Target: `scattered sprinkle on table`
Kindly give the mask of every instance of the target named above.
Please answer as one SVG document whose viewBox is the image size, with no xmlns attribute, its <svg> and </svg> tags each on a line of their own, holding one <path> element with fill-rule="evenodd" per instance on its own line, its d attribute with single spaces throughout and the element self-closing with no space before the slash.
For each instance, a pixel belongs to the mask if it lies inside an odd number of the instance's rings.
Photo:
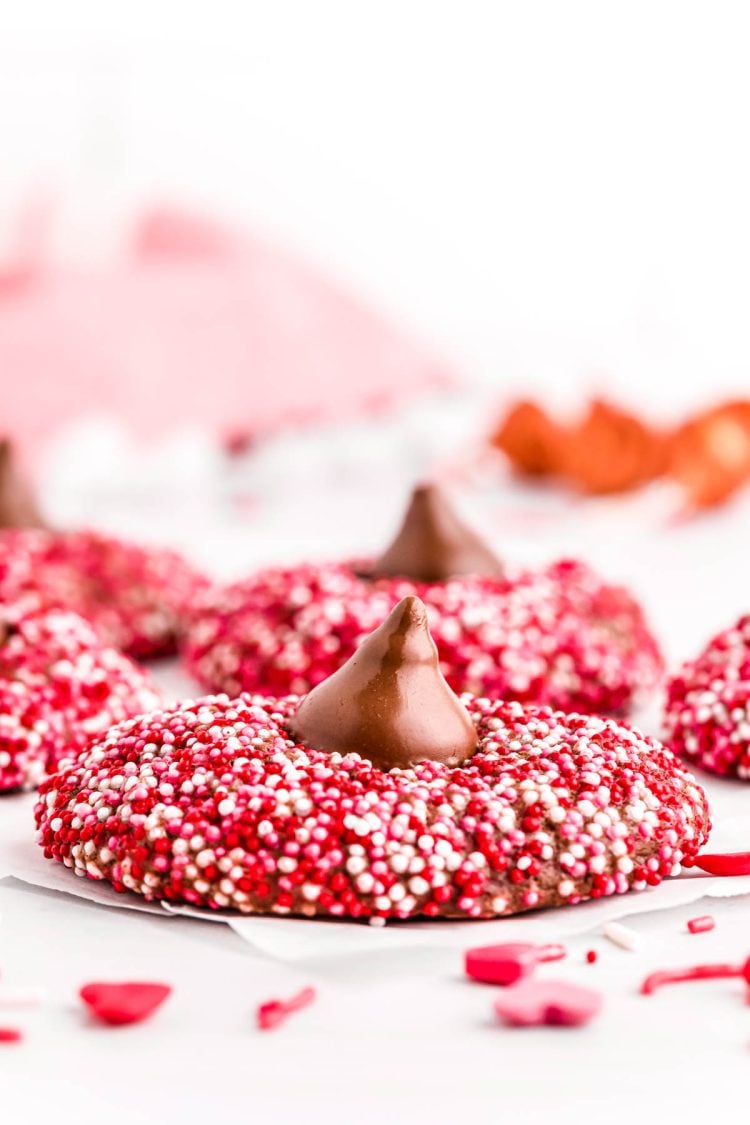
<svg viewBox="0 0 750 1125">
<path fill-rule="evenodd" d="M 316 998 L 315 988 L 306 987 L 289 999 L 285 1000 L 274 999 L 263 1003 L 258 1006 L 256 1014 L 257 1026 L 262 1030 L 270 1030 L 279 1026 L 291 1014 L 311 1004 Z"/>
<path fill-rule="evenodd" d="M 692 934 L 707 932 L 715 929 L 715 919 L 709 915 L 704 915 L 688 920 L 687 925 L 688 931 Z"/>
<path fill-rule="evenodd" d="M 514 1027 L 538 1026 L 542 1025 L 575 1027 L 587 1023 L 601 1011 L 603 999 L 600 993 L 594 990 L 565 982 L 544 980 L 526 980 L 504 990 L 494 1004 L 495 1013 L 504 1023 Z"/>
<path fill-rule="evenodd" d="M 531 974 L 538 963 L 560 960 L 566 956 L 565 946 L 557 944 L 537 945 L 530 943 L 503 943 L 497 945 L 478 947 L 468 950 L 465 955 L 465 971 L 467 976 L 478 982 L 505 986 L 509 986 Z"/>
<path fill-rule="evenodd" d="M 627 951 L 636 951 L 642 947 L 642 941 L 640 936 L 635 931 L 620 923 L 616 922 L 609 922 L 603 928 L 603 935 L 614 944 Z"/>
<path fill-rule="evenodd" d="M 694 866 L 712 875 L 721 876 L 737 876 L 750 875 L 750 852 L 742 852 L 738 853 L 719 853 L 698 855 L 688 866 Z"/>
<path fill-rule="evenodd" d="M 124 1025 L 143 1021 L 151 1016 L 173 991 L 169 985 L 151 982 L 123 982 L 119 983 L 93 982 L 83 986 L 80 991 L 80 997 L 99 1021 L 114 1026 Z"/>
<path fill-rule="evenodd" d="M 645 978 L 641 986 L 641 994 L 650 995 L 665 984 L 677 983 L 711 979 L 742 978 L 748 981 L 750 974 L 750 958 L 741 964 L 716 963 L 712 964 L 701 964 L 681 969 L 656 971 Z"/>
</svg>

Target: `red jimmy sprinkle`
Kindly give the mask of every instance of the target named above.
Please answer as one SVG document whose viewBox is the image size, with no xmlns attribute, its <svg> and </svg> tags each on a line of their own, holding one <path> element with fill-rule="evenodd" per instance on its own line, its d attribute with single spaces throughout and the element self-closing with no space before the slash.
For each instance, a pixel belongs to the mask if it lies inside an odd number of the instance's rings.
<svg viewBox="0 0 750 1125">
<path fill-rule="evenodd" d="M 687 863 L 686 866 L 694 866 L 710 874 L 718 876 L 737 876 L 750 875 L 750 851 L 740 853 L 726 853 L 700 854 L 691 862 Z"/>
<path fill-rule="evenodd" d="M 640 990 L 643 995 L 649 995 L 665 984 L 677 983 L 709 979 L 743 978 L 750 983 L 750 958 L 740 965 L 734 965 L 725 963 L 696 965 L 682 969 L 659 971 L 650 974 L 643 982 Z"/>
<path fill-rule="evenodd" d="M 711 931 L 715 928 L 715 920 L 711 915 L 697 917 L 687 921 L 687 927 L 688 931 L 693 934 Z"/>
<path fill-rule="evenodd" d="M 276 1028 L 291 1014 L 311 1004 L 316 999 L 316 993 L 313 987 L 307 987 L 286 1001 L 276 999 L 265 1002 L 258 1006 L 256 1014 L 257 1024 L 260 1030 L 270 1030 Z"/>
</svg>

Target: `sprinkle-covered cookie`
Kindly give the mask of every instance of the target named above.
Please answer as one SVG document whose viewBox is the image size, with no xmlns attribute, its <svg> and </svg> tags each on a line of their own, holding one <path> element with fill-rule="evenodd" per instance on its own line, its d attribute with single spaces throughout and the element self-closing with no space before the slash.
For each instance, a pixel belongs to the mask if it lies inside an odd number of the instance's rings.
<svg viewBox="0 0 750 1125">
<path fill-rule="evenodd" d="M 48 770 L 55 769 L 63 759 L 71 758 L 115 723 L 159 706 L 162 698 L 146 673 L 116 649 L 103 643 L 89 624 L 75 614 L 62 610 L 17 605 L 5 606 L 0 612 L 0 792 L 37 785 Z"/>
<path fill-rule="evenodd" d="M 711 772 L 750 780 L 750 616 L 744 616 L 732 627 L 717 634 L 695 660 L 686 663 L 668 685 L 664 724 L 665 740 L 675 753 L 682 755 Z"/>
<path fill-rule="evenodd" d="M 43 782 L 35 812 L 44 853 L 77 873 L 150 898 L 255 913 L 314 915 L 382 920 L 415 917 L 487 918 L 655 886 L 695 857 L 707 837 L 709 821 L 705 794 L 679 762 L 656 741 L 607 718 L 556 713 L 546 708 L 452 694 L 441 674 L 423 603 L 408 595 L 336 674 L 304 698 L 210 697 L 120 724 L 91 746 L 78 761 Z"/>
<path fill-rule="evenodd" d="M 173 652 L 193 600 L 208 587 L 208 581 L 175 551 L 138 545 L 92 531 L 56 531 L 40 528 L 0 530 L 0 600 L 11 601 L 30 593 L 36 593 L 44 605 L 54 604 L 77 612 L 89 620 L 105 640 L 133 656 L 144 659 Z"/>
<path fill-rule="evenodd" d="M 581 562 L 562 561 L 538 570 L 504 568 L 470 530 L 462 525 L 435 487 L 416 490 L 407 517 L 395 541 L 379 560 L 272 568 L 222 590 L 195 612 L 184 647 L 187 666 L 205 688 L 234 695 L 243 690 L 273 695 L 306 692 L 332 674 L 403 597 L 416 594 L 426 604 L 430 628 L 440 651 L 442 671 L 453 689 L 495 699 L 508 698 L 569 710 L 626 714 L 642 694 L 655 685 L 662 671 L 662 655 L 638 604 L 625 589 L 607 584 Z"/>
</svg>

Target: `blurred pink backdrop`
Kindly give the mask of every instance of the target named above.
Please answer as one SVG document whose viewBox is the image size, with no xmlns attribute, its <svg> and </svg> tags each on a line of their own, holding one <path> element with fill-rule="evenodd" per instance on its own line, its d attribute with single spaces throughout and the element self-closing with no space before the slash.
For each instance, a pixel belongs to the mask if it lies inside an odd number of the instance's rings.
<svg viewBox="0 0 750 1125">
<path fill-rule="evenodd" d="M 107 265 L 62 267 L 47 259 L 43 245 L 43 215 L 28 211 L 16 240 L 18 252 L 0 274 L 0 368 L 4 376 L 3 430 L 18 441 L 27 459 L 63 426 L 87 413 L 111 413 L 141 438 L 151 439 L 189 422 L 216 430 L 266 433 L 284 423 L 304 423 L 346 417 L 363 410 L 384 408 L 419 391 L 453 386 L 456 375 L 444 361 L 297 257 L 269 243 L 205 219 L 164 208 L 150 211 L 137 223 L 125 251 Z"/>
</svg>

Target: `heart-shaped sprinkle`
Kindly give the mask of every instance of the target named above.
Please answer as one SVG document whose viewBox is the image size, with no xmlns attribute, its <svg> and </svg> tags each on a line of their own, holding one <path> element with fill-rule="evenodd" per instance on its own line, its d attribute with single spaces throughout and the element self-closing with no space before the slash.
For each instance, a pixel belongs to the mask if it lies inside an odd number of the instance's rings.
<svg viewBox="0 0 750 1125">
<path fill-rule="evenodd" d="M 122 1025 L 140 1022 L 150 1017 L 170 994 L 172 990 L 170 986 L 159 983 L 147 982 L 125 982 L 119 983 L 93 982 L 83 986 L 80 991 L 81 998 L 97 1019 L 104 1023 L 112 1025 Z"/>
<path fill-rule="evenodd" d="M 468 950 L 465 955 L 465 972 L 471 979 L 484 983 L 508 986 L 530 975 L 538 962 L 558 960 L 567 955 L 564 946 L 554 944 L 544 945 L 537 945 L 530 943 L 504 943 L 496 945 L 479 947 Z"/>
<path fill-rule="evenodd" d="M 543 980 L 526 980 L 506 989 L 495 1002 L 494 1009 L 499 1018 L 509 1025 L 515 1027 L 540 1025 L 559 1026 L 581 1026 L 598 1014 L 604 1000 L 599 992 L 566 982 Z"/>
</svg>

